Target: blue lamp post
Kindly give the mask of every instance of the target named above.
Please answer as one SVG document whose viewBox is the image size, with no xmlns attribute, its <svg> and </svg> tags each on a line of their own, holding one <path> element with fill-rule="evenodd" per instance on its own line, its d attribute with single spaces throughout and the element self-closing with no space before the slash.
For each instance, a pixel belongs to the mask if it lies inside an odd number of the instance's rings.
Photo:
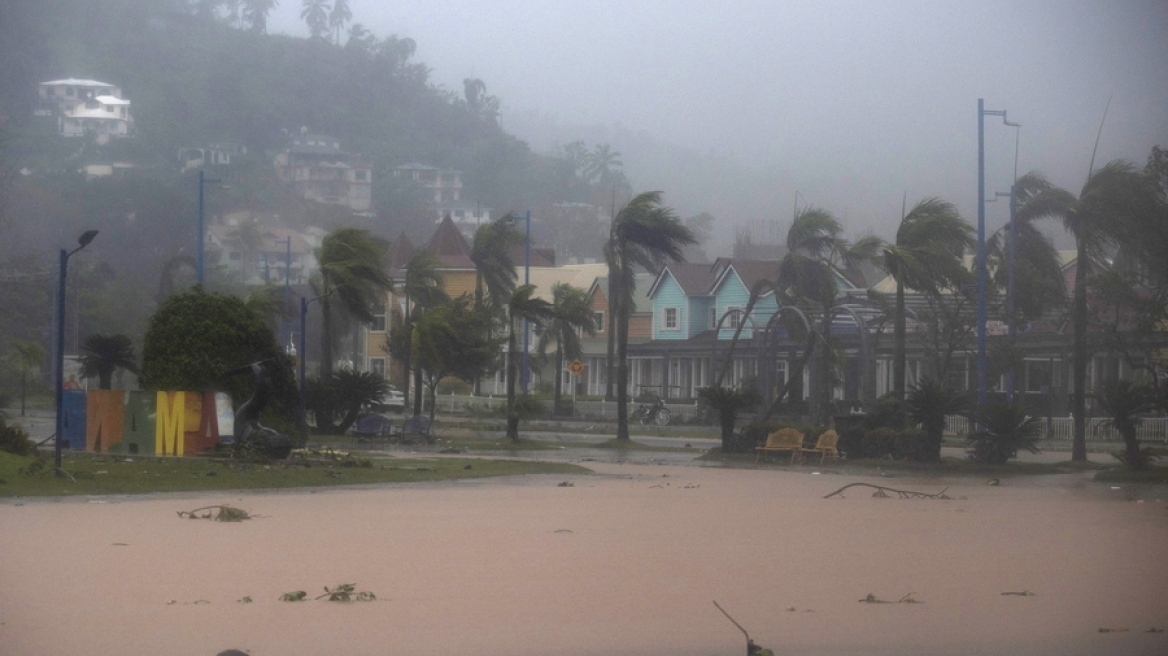
<svg viewBox="0 0 1168 656">
<path fill-rule="evenodd" d="M 1008 121 L 1006 110 L 985 110 L 983 99 L 978 99 L 978 211 L 977 234 L 977 349 L 977 375 L 978 381 L 977 402 L 980 407 L 985 404 L 987 395 L 986 378 L 986 325 L 987 321 L 986 292 L 987 275 L 985 245 L 985 171 L 984 116 L 1001 116 L 1005 125 L 1015 127 L 1019 125 Z"/>
<path fill-rule="evenodd" d="M 198 234 L 197 257 L 197 282 L 201 287 L 204 283 L 204 259 L 205 237 L 205 224 L 204 220 L 205 210 L 205 204 L 204 200 L 206 183 L 217 183 L 221 181 L 217 179 L 205 179 L 204 170 L 199 170 L 198 197 Z"/>
<path fill-rule="evenodd" d="M 71 251 L 60 249 L 57 297 L 56 348 L 55 376 L 56 430 L 54 446 L 54 470 L 57 476 L 62 476 L 62 453 L 64 420 L 63 405 L 64 371 L 65 296 L 68 258 L 85 247 L 98 235 L 98 230 L 88 230 L 80 235 L 78 239 L 79 246 Z"/>
<path fill-rule="evenodd" d="M 306 399 L 306 361 L 307 357 L 306 344 L 306 317 L 309 304 L 319 300 L 332 293 L 331 291 L 320 296 L 310 299 L 302 296 L 300 305 L 299 390 L 299 401 L 300 405 L 299 418 L 300 444 L 302 448 L 307 446 Z"/>
</svg>

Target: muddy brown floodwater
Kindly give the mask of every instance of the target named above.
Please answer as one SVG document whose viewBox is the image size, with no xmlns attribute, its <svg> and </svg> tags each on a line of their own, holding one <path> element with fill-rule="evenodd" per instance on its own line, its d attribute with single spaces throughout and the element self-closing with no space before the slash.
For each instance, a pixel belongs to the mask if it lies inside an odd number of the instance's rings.
<svg viewBox="0 0 1168 656">
<path fill-rule="evenodd" d="M 232 647 L 256 656 L 393 655 L 741 655 L 745 638 L 711 603 L 716 599 L 760 644 L 780 654 L 1109 654 L 1168 654 L 1168 622 L 1168 500 L 1087 483 L 1078 475 L 1013 480 L 992 488 L 975 479 L 912 481 L 765 469 L 743 470 L 586 462 L 597 474 L 272 493 L 241 493 L 5 501 L 0 506 L 0 652 L 6 656 L 212 656 Z M 948 484 L 951 500 L 872 498 L 870 489 L 853 488 L 841 499 L 822 496 L 857 480 L 935 493 Z M 279 601 L 283 593 L 304 589 L 310 598 L 344 582 L 377 595 L 371 602 Z M 182 520 L 175 512 L 213 504 L 238 505 L 256 517 L 240 523 Z M 861 603 L 868 596 L 891 603 Z"/>
</svg>

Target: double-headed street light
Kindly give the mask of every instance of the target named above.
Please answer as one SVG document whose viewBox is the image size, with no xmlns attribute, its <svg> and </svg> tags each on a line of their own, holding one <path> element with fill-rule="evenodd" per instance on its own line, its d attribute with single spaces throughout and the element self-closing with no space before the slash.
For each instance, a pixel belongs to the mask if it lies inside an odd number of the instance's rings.
<svg viewBox="0 0 1168 656">
<path fill-rule="evenodd" d="M 68 258 L 85 247 L 98 235 L 98 230 L 87 230 L 78 237 L 79 246 L 71 251 L 60 249 L 57 297 L 56 348 L 55 376 L 56 430 L 54 448 L 54 470 L 57 476 L 61 476 L 64 417 L 63 408 L 64 370 L 65 298 Z"/>
<path fill-rule="evenodd" d="M 977 359 L 977 375 L 978 379 L 977 402 L 980 407 L 986 403 L 986 326 L 987 320 L 986 293 L 987 275 L 985 237 L 985 159 L 984 136 L 984 117 L 988 115 L 993 116 L 1001 116 L 1005 125 L 1019 128 L 1019 124 L 1008 122 L 1006 110 L 985 110 L 983 99 L 978 99 L 978 212 L 977 235 L 977 294 L 978 298 L 977 335 L 978 348 Z"/>
</svg>

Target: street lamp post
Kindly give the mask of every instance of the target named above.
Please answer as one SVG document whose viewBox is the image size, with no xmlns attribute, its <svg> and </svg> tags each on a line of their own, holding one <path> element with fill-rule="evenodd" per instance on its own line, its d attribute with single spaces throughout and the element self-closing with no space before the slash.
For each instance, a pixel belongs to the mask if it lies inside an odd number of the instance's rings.
<svg viewBox="0 0 1168 656">
<path fill-rule="evenodd" d="M 985 110 L 983 99 L 978 99 L 978 211 L 977 234 L 977 349 L 977 375 L 978 381 L 977 402 L 979 406 L 985 405 L 987 392 L 986 383 L 986 328 L 987 318 L 986 295 L 987 274 L 985 246 L 985 173 L 984 116 L 1001 116 L 1005 125 L 1016 127 L 1019 125 L 1008 121 L 1006 110 Z"/>
<path fill-rule="evenodd" d="M 307 447 L 306 398 L 306 361 L 307 357 L 306 344 L 306 317 L 309 304 L 325 297 L 332 293 L 331 291 L 320 296 L 309 299 L 302 296 L 300 304 L 299 389 L 299 421 L 300 443 L 301 447 Z"/>
<path fill-rule="evenodd" d="M 55 382 L 56 416 L 56 430 L 54 448 L 54 470 L 57 476 L 61 476 L 64 417 L 63 411 L 65 310 L 65 295 L 68 260 L 70 256 L 86 247 L 98 234 L 98 230 L 88 230 L 80 235 L 78 239 L 79 246 L 71 251 L 60 250 L 58 279 L 57 302 Z"/>
<path fill-rule="evenodd" d="M 197 282 L 201 287 L 204 283 L 204 259 L 205 237 L 205 223 L 204 219 L 205 211 L 205 204 L 204 200 L 206 183 L 217 183 L 221 181 L 217 179 L 206 179 L 204 171 L 200 169 L 198 177 L 199 178 L 198 191 L 198 234 L 197 257 Z"/>
</svg>

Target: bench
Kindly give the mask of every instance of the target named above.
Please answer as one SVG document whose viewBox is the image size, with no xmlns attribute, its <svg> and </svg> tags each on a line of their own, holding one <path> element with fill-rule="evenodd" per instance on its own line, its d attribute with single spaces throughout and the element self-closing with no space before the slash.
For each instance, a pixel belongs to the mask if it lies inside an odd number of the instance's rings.
<svg viewBox="0 0 1168 656">
<path fill-rule="evenodd" d="M 794 464 L 802 455 L 804 435 L 796 429 L 790 428 L 784 428 L 767 435 L 766 442 L 756 447 L 756 463 L 760 460 L 764 453 L 781 452 L 787 451 L 791 453 L 790 463 Z"/>
<path fill-rule="evenodd" d="M 366 442 L 376 438 L 387 438 L 400 433 L 400 428 L 395 429 L 392 419 L 375 414 L 359 418 L 353 425 L 352 432 L 359 442 Z"/>
<path fill-rule="evenodd" d="M 428 416 L 418 414 L 412 416 L 405 420 L 400 432 L 401 436 L 412 435 L 417 435 L 425 437 L 429 440 L 431 426 L 431 422 Z"/>
</svg>

